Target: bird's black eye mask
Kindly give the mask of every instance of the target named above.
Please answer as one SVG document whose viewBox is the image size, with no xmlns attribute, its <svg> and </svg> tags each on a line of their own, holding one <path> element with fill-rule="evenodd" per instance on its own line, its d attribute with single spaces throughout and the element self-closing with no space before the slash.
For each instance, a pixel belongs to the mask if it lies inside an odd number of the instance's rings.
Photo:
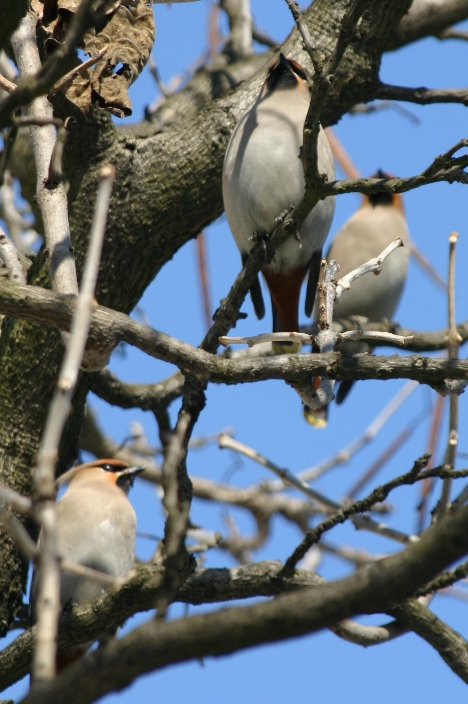
<svg viewBox="0 0 468 704">
<path fill-rule="evenodd" d="M 289 89 L 297 87 L 299 79 L 307 81 L 306 75 L 300 64 L 294 60 L 287 58 L 284 54 L 280 54 L 280 57 L 270 66 L 266 81 L 267 88 L 271 91 L 281 89 Z"/>
<path fill-rule="evenodd" d="M 369 195 L 369 201 L 373 207 L 380 205 L 389 206 L 394 204 L 395 197 L 392 193 L 384 192 L 379 192 Z M 383 169 L 378 169 L 376 173 L 372 174 L 371 178 L 388 179 L 392 177 L 389 173 L 382 170 Z"/>
<path fill-rule="evenodd" d="M 108 463 L 104 464 L 99 465 L 99 468 L 105 471 L 114 472 L 121 472 L 125 467 L 125 465 L 116 465 Z"/>
<path fill-rule="evenodd" d="M 290 63 L 294 71 L 302 80 L 307 81 L 307 80 L 306 74 L 302 67 L 299 63 L 292 59 L 289 59 L 289 63 Z"/>
</svg>

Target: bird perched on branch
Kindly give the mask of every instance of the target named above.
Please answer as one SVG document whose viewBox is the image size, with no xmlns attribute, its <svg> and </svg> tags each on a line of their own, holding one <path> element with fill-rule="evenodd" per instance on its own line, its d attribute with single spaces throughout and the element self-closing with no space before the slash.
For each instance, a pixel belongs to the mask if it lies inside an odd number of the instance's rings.
<svg viewBox="0 0 468 704">
<path fill-rule="evenodd" d="M 336 235 L 326 256 L 327 261 L 336 260 L 340 267 L 339 277 L 344 276 L 360 265 L 377 256 L 395 239 L 400 238 L 404 246 L 397 249 L 387 258 L 378 274 L 366 274 L 352 283 L 349 290 L 344 291 L 334 310 L 333 320 L 344 320 L 356 316 L 363 316 L 371 322 L 381 322 L 392 319 L 400 300 L 407 276 L 410 253 L 410 239 L 401 195 L 383 192 L 379 192 L 368 196 L 364 196 L 361 206 L 345 223 Z M 364 341 L 349 341 L 341 343 L 337 350 L 347 354 L 369 352 L 369 344 Z M 353 381 L 341 381 L 335 398 L 338 404 L 342 403 L 353 385 Z M 326 417 L 318 421 L 321 414 L 305 407 L 305 418 L 313 425 L 323 425 Z M 389 179 L 391 175 L 380 170 L 372 178 Z M 315 308 L 314 319 L 318 321 L 319 311 Z"/>
<path fill-rule="evenodd" d="M 266 80 L 255 103 L 240 119 L 231 137 L 226 153 L 223 171 L 223 193 L 226 215 L 244 264 L 254 243 L 255 236 L 265 237 L 274 231 L 278 218 L 292 206 L 298 206 L 304 194 L 305 183 L 300 152 L 303 140 L 303 126 L 309 108 L 310 98 L 305 72 L 297 62 L 281 53 L 278 59 L 270 66 Z M 262 271 L 271 296 L 273 313 L 273 330 L 290 332 L 299 330 L 298 313 L 300 292 L 305 276 L 309 273 L 306 301 L 306 315 L 311 316 L 315 298 L 321 257 L 321 251 L 333 218 L 335 203 L 334 197 L 328 197 L 313 208 L 299 229 L 300 241 L 291 237 L 279 247 L 273 259 Z M 334 160 L 325 133 L 321 128 L 318 140 L 318 170 L 331 180 L 335 178 Z M 260 319 L 264 316 L 265 310 L 260 283 L 257 277 L 251 288 L 251 295 L 256 315 Z M 273 349 L 278 354 L 298 351 L 301 344 L 289 343 L 273 343 Z"/>
<path fill-rule="evenodd" d="M 117 459 L 100 459 L 80 465 L 70 470 L 57 481 L 60 486 L 68 482 L 68 488 L 56 506 L 57 513 L 59 554 L 62 559 L 117 577 L 125 576 L 134 565 L 135 555 L 136 514 L 127 496 L 136 476 L 145 468 L 131 466 Z M 63 609 L 66 605 L 89 603 L 98 597 L 105 589 L 100 581 L 68 572 L 61 571 L 60 602 Z M 60 671 L 84 655 L 92 643 L 87 643 L 58 654 L 56 670 Z M 37 578 L 39 572 L 34 572 L 31 590 L 31 621 L 36 621 Z"/>
</svg>

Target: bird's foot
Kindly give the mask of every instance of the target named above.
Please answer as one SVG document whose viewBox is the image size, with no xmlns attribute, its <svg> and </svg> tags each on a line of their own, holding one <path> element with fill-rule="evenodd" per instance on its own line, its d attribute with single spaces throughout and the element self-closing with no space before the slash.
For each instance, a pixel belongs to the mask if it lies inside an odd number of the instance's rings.
<svg viewBox="0 0 468 704">
<path fill-rule="evenodd" d="M 275 218 L 275 222 L 277 226 L 283 224 L 289 214 L 295 209 L 295 205 L 291 203 L 280 215 Z"/>
<path fill-rule="evenodd" d="M 299 244 L 299 248 L 302 248 L 302 241 L 300 233 L 297 229 L 294 234 L 294 238 Z"/>
<path fill-rule="evenodd" d="M 70 598 L 64 605 L 62 608 L 63 613 L 64 612 L 71 612 L 74 607 L 78 606 L 78 602 L 77 602 L 72 598 Z"/>
<path fill-rule="evenodd" d="M 259 243 L 260 243 L 265 253 L 266 253 L 266 246 L 268 239 L 269 241 L 270 235 L 266 232 L 264 232 L 254 231 L 252 235 L 248 239 L 254 243 L 254 244 Z"/>
</svg>

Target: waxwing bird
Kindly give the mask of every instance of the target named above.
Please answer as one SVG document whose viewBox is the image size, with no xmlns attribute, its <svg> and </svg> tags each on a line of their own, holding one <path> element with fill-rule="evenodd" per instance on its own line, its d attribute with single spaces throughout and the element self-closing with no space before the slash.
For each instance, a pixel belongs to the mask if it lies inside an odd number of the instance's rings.
<svg viewBox="0 0 468 704">
<path fill-rule="evenodd" d="M 254 235 L 264 237 L 272 233 L 276 225 L 276 219 L 292 205 L 297 206 L 302 199 L 305 184 L 300 154 L 303 138 L 303 127 L 310 101 L 309 91 L 305 73 L 299 64 L 281 53 L 276 61 L 270 66 L 266 80 L 255 103 L 240 119 L 232 135 L 226 152 L 223 171 L 223 197 L 227 219 L 244 264 L 253 245 Z M 271 295 L 274 332 L 299 330 L 298 314 L 300 291 L 308 271 L 309 275 L 306 299 L 306 315 L 311 316 L 315 299 L 322 249 L 333 218 L 335 203 L 334 197 L 328 197 L 313 208 L 300 228 L 300 244 L 293 236 L 279 247 L 271 263 L 264 267 L 262 272 Z M 334 160 L 325 133 L 321 128 L 318 140 L 318 170 L 331 180 L 335 178 Z M 265 310 L 260 284 L 258 277 L 250 289 L 256 315 L 260 319 L 264 316 Z M 299 351 L 300 343 L 273 343 L 273 349 L 278 354 Z"/>
<path fill-rule="evenodd" d="M 57 504 L 58 540 L 60 558 L 118 577 L 125 575 L 134 565 L 135 555 L 136 513 L 126 496 L 136 477 L 145 468 L 131 466 L 117 459 L 100 459 L 77 466 L 60 477 L 58 485 L 68 483 L 68 488 Z M 89 603 L 98 597 L 105 589 L 100 582 L 70 573 L 61 572 L 60 598 L 61 606 Z M 61 670 L 83 656 L 92 642 L 59 654 L 57 660 L 57 671 Z M 37 576 L 34 572 L 31 590 L 31 616 L 34 623 Z"/>
<path fill-rule="evenodd" d="M 353 316 L 362 316 L 373 322 L 381 322 L 386 319 L 392 320 L 400 300 L 407 276 L 410 253 L 410 239 L 401 195 L 381 192 L 368 196 L 364 196 L 361 206 L 345 223 L 336 235 L 326 256 L 327 260 L 336 260 L 340 267 L 339 277 L 342 277 L 368 260 L 377 256 L 396 238 L 401 238 L 404 246 L 397 249 L 386 259 L 379 274 L 367 274 L 354 281 L 349 290 L 344 291 L 339 302 L 334 309 L 334 319 L 348 319 Z M 360 353 L 369 351 L 369 345 L 364 341 L 349 341 L 341 344 L 336 350 L 346 353 Z M 335 400 L 339 404 L 343 402 L 353 383 L 352 381 L 341 381 Z M 305 407 L 305 414 L 308 421 L 317 426 L 318 414 Z M 389 174 L 380 170 L 372 177 L 390 179 Z M 317 322 L 319 313 L 316 307 L 314 317 Z"/>
</svg>

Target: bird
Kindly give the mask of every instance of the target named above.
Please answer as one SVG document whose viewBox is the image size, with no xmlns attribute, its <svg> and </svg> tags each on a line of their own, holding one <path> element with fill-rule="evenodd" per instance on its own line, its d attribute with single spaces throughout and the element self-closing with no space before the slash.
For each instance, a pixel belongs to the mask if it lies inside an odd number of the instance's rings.
<svg viewBox="0 0 468 704">
<path fill-rule="evenodd" d="M 410 237 L 405 215 L 402 195 L 385 192 L 378 192 L 364 197 L 360 207 L 344 224 L 335 236 L 326 256 L 327 261 L 336 260 L 340 267 L 339 277 L 343 276 L 370 259 L 378 256 L 394 239 L 401 238 L 403 246 L 394 251 L 385 261 L 379 274 L 367 274 L 354 281 L 349 289 L 344 291 L 334 310 L 333 320 L 345 320 L 355 316 L 362 316 L 373 322 L 392 320 L 399 303 L 407 277 L 410 254 Z M 367 352 L 371 349 L 366 341 L 349 341 L 340 343 L 336 350 L 350 354 Z M 326 424 L 326 414 L 313 411 L 306 406 L 304 412 L 306 418 L 312 425 L 319 426 Z M 350 380 L 340 382 L 335 401 L 338 405 L 344 401 L 354 382 Z M 391 175 L 380 169 L 371 177 L 383 179 L 391 178 Z M 319 312 L 316 306 L 314 317 L 318 322 Z"/>
<path fill-rule="evenodd" d="M 257 238 L 269 236 L 276 227 L 279 216 L 300 203 L 304 193 L 305 183 L 300 152 L 303 140 L 303 126 L 309 108 L 310 96 L 306 75 L 300 64 L 280 53 L 279 57 L 270 65 L 266 79 L 255 103 L 239 120 L 232 134 L 226 151 L 222 176 L 224 206 L 228 222 L 244 265 Z M 274 332 L 299 330 L 299 300 L 302 284 L 309 271 L 305 308 L 307 316 L 311 316 L 315 298 L 323 244 L 330 228 L 334 213 L 335 197 L 327 197 L 316 204 L 299 229 L 300 241 L 292 236 L 278 248 L 273 259 L 262 271 L 271 296 Z M 318 170 L 330 180 L 335 178 L 334 159 L 324 131 L 321 127 L 318 138 Z M 251 297 L 258 320 L 263 318 L 266 310 L 258 276 L 251 287 Z M 301 343 L 273 343 L 274 353 L 281 354 L 300 351 Z"/>
<path fill-rule="evenodd" d="M 57 485 L 68 484 L 68 488 L 56 505 L 59 555 L 62 559 L 118 577 L 124 576 L 133 568 L 135 557 L 136 514 L 127 496 L 136 476 L 145 468 L 131 465 L 117 459 L 99 459 L 74 467 L 59 478 Z M 105 591 L 101 582 L 63 571 L 60 580 L 60 603 L 63 610 L 73 604 L 89 604 Z M 57 672 L 61 671 L 83 656 L 93 643 L 87 643 L 67 650 L 57 655 Z M 38 571 L 34 571 L 31 590 L 31 623 L 36 621 L 36 606 Z"/>
</svg>

